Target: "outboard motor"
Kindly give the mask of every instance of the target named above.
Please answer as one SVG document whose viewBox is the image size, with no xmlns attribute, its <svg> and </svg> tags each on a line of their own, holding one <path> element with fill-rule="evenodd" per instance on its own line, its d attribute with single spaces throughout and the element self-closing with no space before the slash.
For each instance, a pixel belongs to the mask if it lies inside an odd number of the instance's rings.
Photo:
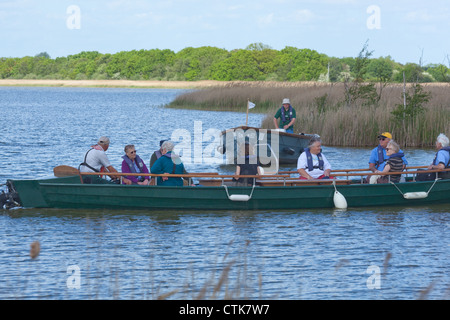
<svg viewBox="0 0 450 320">
<path fill-rule="evenodd" d="M 2 207 L 6 204 L 7 200 L 7 195 L 2 189 L 0 196 L 0 208 L 4 208 Z"/>
<path fill-rule="evenodd" d="M 2 190 L 0 194 L 0 209 L 10 209 L 12 208 L 21 206 L 20 203 L 20 199 L 18 194 L 15 190 L 11 182 L 9 180 L 6 184 L 8 189 L 8 192 L 6 193 Z"/>
</svg>

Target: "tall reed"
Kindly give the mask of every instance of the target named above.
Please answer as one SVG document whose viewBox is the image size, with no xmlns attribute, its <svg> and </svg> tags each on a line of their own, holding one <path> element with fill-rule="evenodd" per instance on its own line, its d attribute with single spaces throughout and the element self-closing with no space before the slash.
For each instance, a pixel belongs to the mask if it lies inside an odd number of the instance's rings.
<svg viewBox="0 0 450 320">
<path fill-rule="evenodd" d="M 279 107 L 283 98 L 289 98 L 297 114 L 297 120 L 294 127 L 294 132 L 315 133 L 320 135 L 325 144 L 332 146 L 372 146 L 380 133 L 386 131 L 391 132 L 402 148 L 411 147 L 432 147 L 438 134 L 442 132 L 449 135 L 450 113 L 450 84 L 441 84 L 437 83 L 423 84 L 425 90 L 431 93 L 431 99 L 425 106 L 425 113 L 420 115 L 405 122 L 397 122 L 391 114 L 395 107 L 403 102 L 403 86 L 399 84 L 390 84 L 383 89 L 379 102 L 375 105 L 365 105 L 361 103 L 348 106 L 344 103 L 344 85 L 340 83 L 296 82 L 235 82 L 223 87 L 211 88 L 191 92 L 178 96 L 170 106 L 177 107 L 211 110 L 246 112 L 247 99 L 251 101 L 257 106 L 249 112 L 258 112 L 267 114 L 261 125 L 262 128 L 273 128 L 273 117 Z"/>
</svg>

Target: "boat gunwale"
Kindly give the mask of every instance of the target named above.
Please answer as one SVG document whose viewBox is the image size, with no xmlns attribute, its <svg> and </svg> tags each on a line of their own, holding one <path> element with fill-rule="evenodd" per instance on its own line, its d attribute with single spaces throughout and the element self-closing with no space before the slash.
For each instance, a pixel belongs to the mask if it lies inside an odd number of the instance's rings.
<svg viewBox="0 0 450 320">
<path fill-rule="evenodd" d="M 271 134 L 275 133 L 280 135 L 287 136 L 295 138 L 304 139 L 308 139 L 308 140 L 315 136 L 319 136 L 316 134 L 305 133 L 301 134 L 291 133 L 279 131 L 276 129 L 270 129 L 253 127 L 245 126 L 241 126 L 237 127 L 224 130 L 220 133 L 223 135 L 229 132 L 232 132 L 238 129 L 245 130 L 254 129 L 252 130 L 259 131 L 263 130 L 267 131 L 267 134 Z"/>
</svg>

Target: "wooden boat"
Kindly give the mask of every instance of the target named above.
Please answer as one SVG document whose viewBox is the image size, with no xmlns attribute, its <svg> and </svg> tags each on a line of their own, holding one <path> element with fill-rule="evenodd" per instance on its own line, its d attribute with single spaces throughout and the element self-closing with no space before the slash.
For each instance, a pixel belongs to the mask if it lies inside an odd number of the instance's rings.
<svg viewBox="0 0 450 320">
<path fill-rule="evenodd" d="M 268 145 L 273 149 L 280 164 L 289 164 L 296 163 L 300 155 L 308 145 L 309 141 L 312 137 L 320 137 L 315 134 L 295 134 L 287 133 L 279 129 L 266 129 L 244 126 L 224 130 L 221 134 L 221 144 L 218 148 L 219 152 L 226 155 L 228 149 L 232 147 L 231 155 L 227 153 L 227 162 L 235 165 L 239 150 L 239 145 L 245 141 L 249 141 L 253 144 Z M 271 156 L 271 150 L 264 150 L 264 155 Z M 258 154 L 258 149 L 254 152 Z"/>
<path fill-rule="evenodd" d="M 244 177 L 256 178 L 256 185 L 241 187 L 228 185 L 234 175 L 221 175 L 208 173 L 179 175 L 159 175 L 149 174 L 149 176 L 181 177 L 191 179 L 197 178 L 198 185 L 192 186 L 174 187 L 153 185 L 149 186 L 112 184 L 113 183 L 82 184 L 82 175 L 98 175 L 98 173 L 71 173 L 67 176 L 60 175 L 54 178 L 31 180 L 8 180 L 9 192 L 18 195 L 16 198 L 22 207 L 49 208 L 99 208 L 122 209 L 152 209 L 247 210 L 273 210 L 315 208 L 327 208 L 342 207 L 336 201 L 336 196 L 342 196 L 346 207 L 381 206 L 407 206 L 444 203 L 450 203 L 450 180 L 436 179 L 432 181 L 417 182 L 413 176 L 420 171 L 414 171 L 417 167 L 413 167 L 412 171 L 405 171 L 407 183 L 363 184 L 357 177 L 371 175 L 363 170 L 348 170 L 334 171 L 333 175 L 338 179 L 322 180 L 302 180 L 288 172 L 265 176 L 239 176 Z M 428 172 L 441 172 L 436 170 Z"/>
</svg>

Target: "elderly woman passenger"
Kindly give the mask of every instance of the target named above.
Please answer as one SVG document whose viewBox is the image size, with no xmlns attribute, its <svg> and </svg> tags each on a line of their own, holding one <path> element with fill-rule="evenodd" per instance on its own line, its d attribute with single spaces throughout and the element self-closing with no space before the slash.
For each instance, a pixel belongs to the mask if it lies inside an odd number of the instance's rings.
<svg viewBox="0 0 450 320">
<path fill-rule="evenodd" d="M 122 173 L 149 173 L 148 169 L 145 164 L 143 160 L 136 154 L 135 145 L 127 145 L 124 149 L 125 153 L 127 153 L 123 156 L 122 169 Z M 123 184 L 131 185 L 132 184 L 144 185 L 148 185 L 150 180 L 148 176 L 127 176 L 123 178 Z"/>
<path fill-rule="evenodd" d="M 404 155 L 403 152 L 400 152 L 400 148 L 398 144 L 394 140 L 390 140 L 386 147 L 386 153 L 389 158 L 387 160 L 382 173 L 397 172 L 403 172 L 405 165 L 403 159 Z M 400 182 L 401 176 L 400 174 L 396 175 L 388 175 L 377 178 L 377 182 L 374 181 L 375 178 L 371 178 L 370 183 L 387 183 L 390 181 L 396 183 Z M 378 177 L 377 175 L 372 177 Z"/>
<path fill-rule="evenodd" d="M 156 174 L 162 174 L 166 173 L 173 174 L 184 174 L 185 170 L 184 166 L 179 156 L 173 153 L 174 144 L 170 141 L 166 141 L 161 145 L 161 150 L 162 156 L 158 159 L 155 162 L 151 168 L 151 173 Z M 183 186 L 183 179 L 179 177 L 157 177 L 157 185 L 168 186 Z"/>
<path fill-rule="evenodd" d="M 309 147 L 304 150 L 301 154 L 298 159 L 297 168 L 301 179 L 311 180 L 312 179 L 330 179 L 331 166 L 327 159 L 321 152 L 321 140 L 318 138 L 312 138 L 309 143 Z"/>
</svg>

